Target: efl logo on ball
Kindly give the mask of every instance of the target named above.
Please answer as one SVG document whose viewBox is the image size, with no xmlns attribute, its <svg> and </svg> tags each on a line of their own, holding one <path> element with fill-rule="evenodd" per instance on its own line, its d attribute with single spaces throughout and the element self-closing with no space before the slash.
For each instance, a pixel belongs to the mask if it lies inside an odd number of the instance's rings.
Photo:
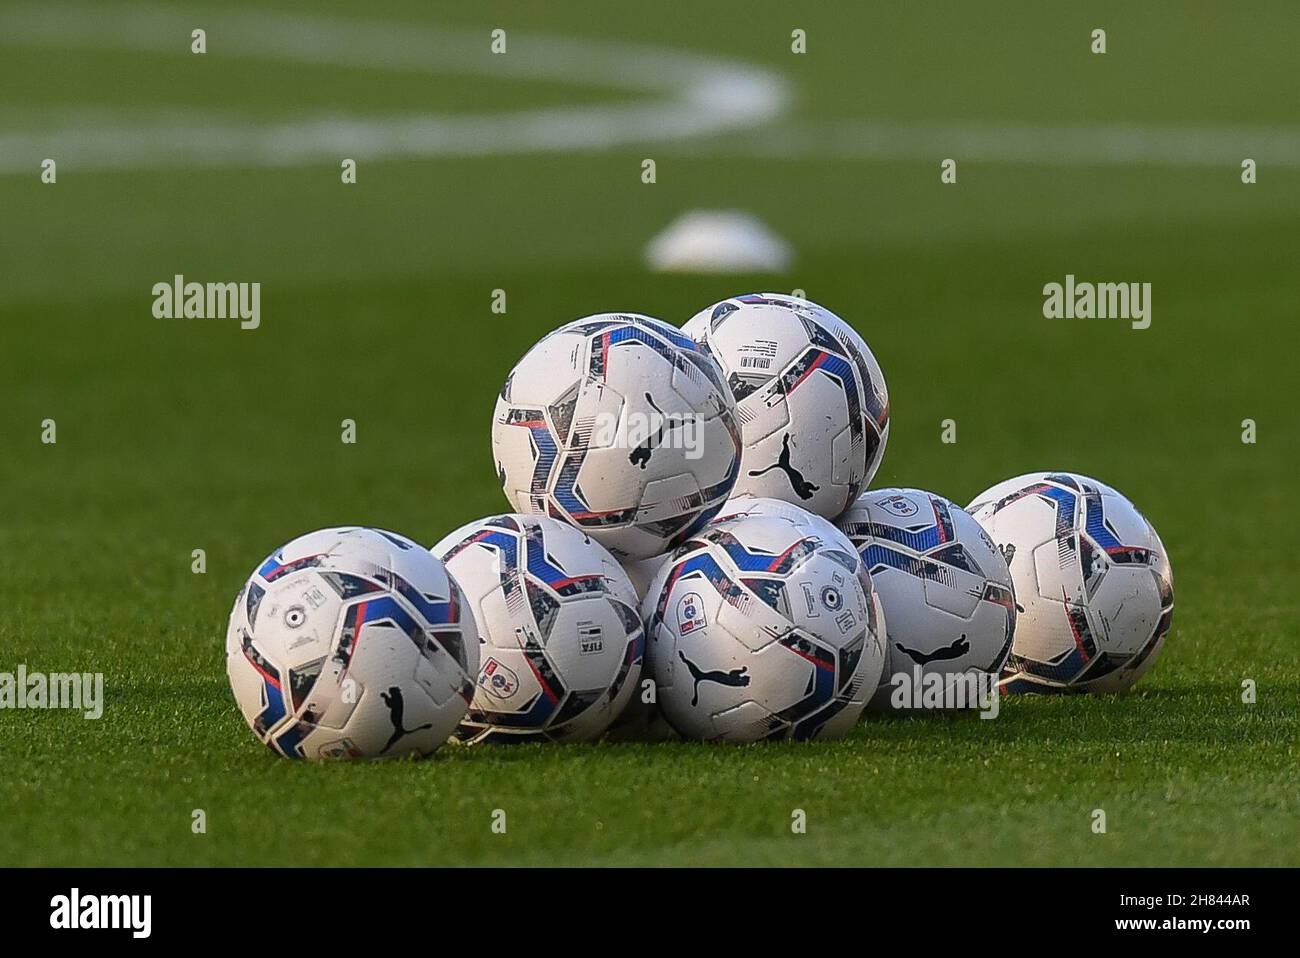
<svg viewBox="0 0 1300 958">
<path fill-rule="evenodd" d="M 683 597 L 679 604 L 678 612 L 679 630 L 681 634 L 688 634 L 703 628 L 707 625 L 700 596 L 696 593 L 690 593 Z"/>
<path fill-rule="evenodd" d="M 508 699 L 517 691 L 519 684 L 517 675 L 509 668 L 494 658 L 489 658 L 480 675 L 478 685 L 499 698 Z"/>
</svg>

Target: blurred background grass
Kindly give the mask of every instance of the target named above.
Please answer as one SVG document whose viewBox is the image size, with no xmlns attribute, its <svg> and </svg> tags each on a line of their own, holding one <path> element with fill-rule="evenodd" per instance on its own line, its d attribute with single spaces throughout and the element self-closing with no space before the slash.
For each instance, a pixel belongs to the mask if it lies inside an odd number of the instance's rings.
<svg viewBox="0 0 1300 958">
<path fill-rule="evenodd" d="M 356 186 L 341 186 L 336 157 L 282 167 L 80 169 L 76 151 L 60 156 L 58 185 L 41 185 L 38 167 L 0 175 L 0 598 L 0 669 L 104 671 L 109 704 L 99 723 L 62 713 L 0 711 L 0 864 L 816 863 L 831 864 L 1296 864 L 1300 661 L 1295 642 L 1295 317 L 1300 167 L 1254 148 L 1300 126 L 1293 65 L 1300 21 L 1293 3 L 999 4 L 704 3 L 652 9 L 566 3 L 372 3 L 365 20 L 478 28 L 504 27 L 516 45 L 532 32 L 640 43 L 763 66 L 788 83 L 793 102 L 773 124 L 692 141 L 627 143 L 600 150 L 361 162 Z M 463 521 L 504 508 L 489 456 L 491 402 L 510 366 L 542 332 L 581 314 L 625 308 L 678 322 L 726 294 L 800 288 L 856 325 L 878 355 L 890 387 L 894 426 L 877 485 L 921 485 L 961 502 L 1006 476 L 1049 467 L 1084 472 L 1121 488 L 1154 521 L 1171 553 L 1178 599 L 1173 634 L 1151 676 L 1125 701 L 1013 701 L 998 721 L 871 721 L 845 743 L 742 749 L 631 745 L 443 753 L 422 764 L 309 770 L 271 759 L 243 727 L 224 682 L 221 642 L 229 602 L 256 561 L 291 535 L 334 523 L 376 523 L 430 543 Z M 209 54 L 135 52 L 0 34 L 0 135 L 172 116 L 238 125 L 331 114 L 488 113 L 638 98 L 595 85 L 317 66 L 223 56 L 222 17 L 263 4 L 185 5 L 209 36 Z M 1258 185 L 1242 186 L 1238 161 L 1165 164 L 959 160 L 958 184 L 939 184 L 941 158 L 820 156 L 799 139 L 882 120 L 982 126 L 1181 128 L 1230 140 L 1261 162 Z M 683 211 L 701 207 L 752 211 L 795 247 L 796 264 L 783 274 L 659 276 L 642 267 L 643 245 Z M 1043 320 L 1041 287 L 1065 277 L 1153 283 L 1153 324 Z M 173 277 L 262 282 L 262 324 L 153 319 L 151 286 Z M 352 3 L 275 4 L 299 16 L 361 17 Z M 809 836 L 789 835 L 790 808 L 809 810 Z M 490 835 L 488 813 L 508 808 L 510 836 Z M 193 807 L 212 813 L 208 836 L 188 832 Z M 1091 835 L 1089 812 L 1107 808 L 1111 833 Z M 1108 30 L 1108 54 L 1088 53 L 1089 30 Z M 1258 680 L 1259 704 L 1241 705 L 1240 681 Z M 808 54 L 788 52 L 793 28 L 807 30 Z M 339 443 L 341 419 L 357 421 L 357 445 Z M 58 444 L 38 442 L 44 418 L 58 421 Z M 1242 419 L 1259 422 L 1259 443 L 1240 443 Z M 208 574 L 190 574 L 193 548 L 207 550 Z M 957 420 L 957 444 L 939 443 L 943 418 Z M 640 182 L 642 158 L 657 159 L 657 184 Z M 508 294 L 507 315 L 489 311 L 494 288 Z"/>
</svg>

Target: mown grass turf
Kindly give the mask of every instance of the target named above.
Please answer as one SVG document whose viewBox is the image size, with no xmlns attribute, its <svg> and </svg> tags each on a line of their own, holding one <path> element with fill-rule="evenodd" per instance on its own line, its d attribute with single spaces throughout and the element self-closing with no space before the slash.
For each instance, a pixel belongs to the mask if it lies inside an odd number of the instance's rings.
<svg viewBox="0 0 1300 958">
<path fill-rule="evenodd" d="M 65 163 L 55 188 L 30 177 L 0 177 L 0 557 L 0 670 L 103 671 L 108 704 L 100 722 L 64 712 L 0 711 L 0 864 L 1297 864 L 1300 655 L 1296 647 L 1295 486 L 1294 263 L 1300 260 L 1300 174 L 1269 167 L 1247 188 L 1234 168 L 1041 167 L 963 163 L 958 186 L 941 187 L 935 163 L 783 160 L 646 145 L 600 153 L 368 164 L 355 188 L 339 186 L 337 167 L 81 174 Z M 1172 636 L 1153 672 L 1124 699 L 1009 700 L 994 722 L 965 717 L 869 720 L 844 742 L 721 749 L 678 743 L 442 750 L 428 762 L 317 767 L 275 760 L 245 728 L 225 684 L 221 641 L 230 601 L 259 558 L 292 535 L 331 523 L 376 523 L 430 543 L 461 522 L 503 508 L 487 445 L 492 400 L 512 362 L 545 330 L 600 309 L 635 309 L 676 321 L 731 292 L 798 287 L 856 323 L 887 374 L 894 412 L 890 445 L 877 483 L 927 486 L 960 502 L 1013 473 L 1056 467 L 1090 473 L 1128 493 L 1158 527 L 1172 557 L 1177 604 Z M 1172 4 L 1159 15 L 1108 8 L 1114 70 L 1144 83 L 1119 85 L 1103 63 L 1044 66 L 1078 18 L 980 24 L 954 6 L 944 34 L 931 13 L 891 12 L 904 35 L 935 36 L 958 76 L 988 76 L 988 95 L 935 100 L 930 62 L 816 55 L 790 65 L 788 8 L 764 6 L 736 21 L 725 54 L 790 70 L 803 96 L 796 114 L 1030 120 L 1119 118 L 1224 124 L 1229 99 L 1248 123 L 1294 122 L 1294 111 L 1257 88 L 1297 30 L 1275 19 L 1265 31 L 1181 19 Z M 638 265 L 642 244 L 683 209 L 732 205 L 755 211 L 794 244 L 800 259 L 788 275 L 654 277 Z M 511 15 L 524 27 L 710 48 L 733 21 L 729 7 L 705 8 L 693 30 L 550 4 L 545 18 L 523 6 L 439 10 L 448 21 L 488 27 Z M 174 275 L 263 283 L 263 328 L 152 318 L 150 286 Z M 1153 326 L 1043 320 L 1041 287 L 1065 276 L 1153 283 Z M 818 6 L 807 15 L 838 50 L 854 27 L 883 51 L 888 19 Z M 66 106 L 93 86 L 112 104 L 113 57 L 103 57 L 83 81 L 56 81 L 50 99 Z M 410 106 L 406 79 L 377 72 L 358 93 L 358 107 Z M 0 46 L 0 116 L 35 115 L 30 84 L 10 103 L 6 72 L 31 70 Z M 1208 84 L 1192 60 L 1216 36 L 1223 60 L 1246 65 Z M 563 102 L 564 90 L 521 86 L 520 104 Z M 1137 33 L 1149 58 L 1183 65 L 1169 76 L 1134 60 Z M 194 95 L 219 103 L 210 58 Z M 639 162 L 659 156 L 659 183 L 640 184 Z M 231 110 L 269 110 L 244 87 Z M 357 420 L 357 445 L 339 443 L 341 419 Z M 489 312 L 492 289 L 508 291 L 508 314 Z M 44 418 L 57 420 L 58 444 L 39 442 Z M 1258 443 L 1239 441 L 1244 418 L 1258 421 Z M 944 418 L 957 420 L 957 444 L 939 442 Z M 499 108 L 508 94 L 494 83 L 481 108 Z M 190 573 L 194 548 L 207 550 L 207 574 Z M 792 810 L 807 812 L 807 835 L 791 834 Z M 207 834 L 190 833 L 194 808 L 208 813 Z M 490 831 L 492 810 L 506 810 L 507 834 Z M 1257 703 L 1241 702 L 1242 680 L 1257 682 Z M 138 62 L 130 67 L 132 98 L 144 92 Z M 1090 830 L 1097 808 L 1107 812 L 1107 834 Z M 173 81 L 157 102 L 185 98 Z"/>
</svg>

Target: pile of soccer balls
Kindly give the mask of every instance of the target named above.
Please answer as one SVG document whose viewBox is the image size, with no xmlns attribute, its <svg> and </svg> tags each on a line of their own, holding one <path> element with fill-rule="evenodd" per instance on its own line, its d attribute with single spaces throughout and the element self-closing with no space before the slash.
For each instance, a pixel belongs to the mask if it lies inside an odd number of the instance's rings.
<svg viewBox="0 0 1300 958">
<path fill-rule="evenodd" d="M 297 538 L 272 554 L 249 579 L 234 604 L 227 637 L 227 671 L 240 709 L 260 740 L 283 756 L 309 759 L 427 754 L 444 742 L 590 741 L 616 725 L 635 736 L 664 721 L 683 738 L 739 741 L 841 735 L 869 710 L 978 707 L 997 691 L 1121 691 L 1148 669 L 1169 628 L 1173 605 L 1170 566 L 1156 531 L 1122 494 L 1089 478 L 1059 471 L 1026 475 L 992 486 L 964 510 L 938 494 L 915 489 L 865 490 L 879 467 L 890 429 L 885 378 L 865 341 L 842 319 L 805 299 L 762 293 L 731 298 L 702 311 L 680 329 L 638 314 L 599 314 L 565 325 L 537 343 L 506 378 L 493 418 L 492 439 L 499 478 L 514 511 L 469 523 L 428 548 L 401 535 L 358 527 L 323 530 Z"/>
</svg>

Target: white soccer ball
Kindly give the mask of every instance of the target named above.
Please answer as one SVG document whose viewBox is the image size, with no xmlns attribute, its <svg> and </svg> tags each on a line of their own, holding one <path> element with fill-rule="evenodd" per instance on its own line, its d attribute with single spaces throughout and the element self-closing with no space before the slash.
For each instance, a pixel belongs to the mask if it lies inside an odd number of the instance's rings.
<svg viewBox="0 0 1300 958">
<path fill-rule="evenodd" d="M 637 691 L 645 644 L 637 597 L 625 573 L 608 551 L 576 529 L 543 516 L 512 514 L 480 520 L 460 528 L 432 547 L 465 592 L 482 640 L 474 701 L 455 734 L 464 742 L 571 741 L 591 740 L 603 733 Z"/>
<path fill-rule="evenodd" d="M 670 554 L 666 553 L 645 559 L 633 560 L 625 560 L 620 563 L 633 585 L 638 597 L 638 602 L 643 599 L 650 584 L 663 564 L 670 558 Z"/>
<path fill-rule="evenodd" d="M 890 673 L 869 706 L 874 710 L 921 708 L 934 700 L 946 708 L 975 707 L 992 691 L 1011 648 L 1017 620 L 1011 574 L 1001 553 L 973 517 L 945 498 L 918 489 L 898 488 L 866 491 L 838 522 L 859 552 L 885 611 L 891 660 Z"/>
<path fill-rule="evenodd" d="M 734 494 L 784 499 L 831 520 L 851 505 L 875 475 L 883 456 L 889 433 L 889 401 L 883 374 L 867 343 L 847 322 L 815 303 L 780 294 L 762 293 L 730 298 L 697 313 L 683 328 L 721 367 L 736 401 L 744 451 Z"/>
<path fill-rule="evenodd" d="M 846 553 L 854 552 L 853 545 L 834 524 L 799 507 L 779 499 L 742 496 L 728 501 L 709 525 L 750 515 L 778 516 L 807 526 L 810 534 L 816 534 L 829 543 L 837 542 Z M 620 740 L 659 741 L 677 737 L 657 705 L 646 702 L 643 694 L 634 695 L 628 706 L 611 728 L 611 736 Z M 656 574 L 672 556 L 668 554 L 648 559 L 622 563 L 643 602 Z M 643 671 L 643 676 L 649 677 L 651 671 L 647 666 Z"/>
<path fill-rule="evenodd" d="M 856 555 L 837 541 L 826 541 L 801 523 L 780 516 L 754 515 L 713 523 L 678 549 L 654 580 L 642 608 L 649 634 L 648 656 L 655 679 L 659 706 L 671 725 L 686 738 L 748 742 L 762 739 L 831 737 L 847 733 L 876 689 L 884 667 L 884 625 L 874 602 L 870 582 Z"/>
<path fill-rule="evenodd" d="M 752 515 L 765 515 L 782 517 L 809 526 L 811 530 L 828 542 L 838 542 L 847 552 L 855 551 L 852 543 L 836 525 L 800 507 L 780 499 L 744 495 L 735 497 L 726 502 L 710 522 L 714 523 Z M 671 552 L 641 560 L 629 560 L 621 563 L 635 587 L 640 598 L 644 598 L 656 574 L 671 557 Z"/>
<path fill-rule="evenodd" d="M 817 536 L 825 542 L 834 544 L 851 554 L 856 553 L 856 547 L 846 534 L 832 522 L 787 501 L 774 498 L 743 495 L 735 497 L 725 505 L 712 522 L 716 523 L 740 517 L 761 515 L 782 517 L 806 529 L 807 534 Z M 887 630 L 885 612 L 874 586 L 874 581 L 869 580 L 872 586 L 871 597 L 883 637 Z M 892 673 L 889 664 L 891 660 L 890 646 L 885 642 L 885 664 L 880 680 L 882 687 L 888 682 Z M 879 697 L 879 688 L 874 698 Z"/>
<path fill-rule="evenodd" d="M 513 369 L 500 394 L 492 430 L 494 452 L 503 489 L 518 512 L 550 515 L 585 531 L 621 559 L 638 559 L 665 553 L 703 526 L 730 495 L 740 464 L 740 442 L 733 400 L 715 363 L 676 328 L 647 317 L 630 314 L 599 314 L 565 325 L 537 343 Z"/>
<path fill-rule="evenodd" d="M 1044 473 L 1026 474 L 998 484 L 975 497 L 968 508 L 1007 558 L 1020 608 L 1013 647 L 1004 673 L 1003 690 L 1014 692 L 1120 692 L 1134 684 L 1151 665 L 1169 630 L 1173 611 L 1172 573 L 1166 551 L 1154 528 L 1125 497 L 1109 486 L 1075 473 Z"/>
<path fill-rule="evenodd" d="M 663 717 L 652 692 L 653 681 L 647 661 L 643 663 L 639 686 L 626 707 L 610 726 L 608 741 L 663 741 L 679 737 Z M 627 560 L 621 563 L 637 593 L 639 608 L 657 572 L 672 557 L 670 553 L 641 560 Z"/>
<path fill-rule="evenodd" d="M 262 562 L 240 591 L 231 614 L 226 642 L 227 672 L 238 706 L 257 737 L 274 751 L 290 758 L 366 758 L 430 753 L 448 738 L 468 707 L 478 669 L 478 634 L 461 592 L 438 560 L 408 538 L 379 530 L 347 526 L 322 530 L 296 538 Z"/>
<path fill-rule="evenodd" d="M 771 516 L 782 518 L 806 528 L 809 534 L 817 536 L 829 544 L 833 544 L 850 553 L 856 552 L 856 548 L 848 536 L 834 523 L 801 507 L 779 498 L 740 495 L 732 498 L 725 504 L 714 519 L 714 523 L 750 516 Z"/>
</svg>

